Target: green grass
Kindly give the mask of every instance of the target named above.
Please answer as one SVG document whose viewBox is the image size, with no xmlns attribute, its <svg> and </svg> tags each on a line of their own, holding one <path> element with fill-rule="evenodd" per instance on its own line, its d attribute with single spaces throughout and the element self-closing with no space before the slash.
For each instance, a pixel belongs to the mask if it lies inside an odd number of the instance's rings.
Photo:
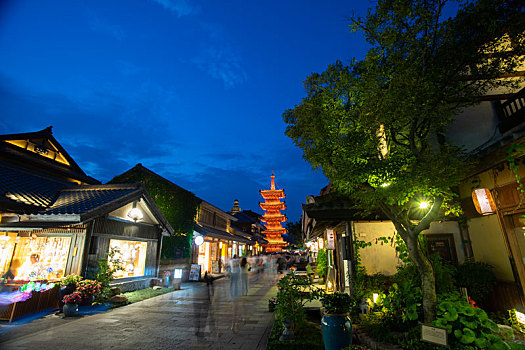
<svg viewBox="0 0 525 350">
<path fill-rule="evenodd" d="M 116 304 L 113 306 L 116 307 L 138 302 L 157 296 L 171 292 L 177 290 L 174 288 L 166 288 L 162 287 L 164 288 L 154 290 L 153 288 L 149 288 L 123 293 L 128 299 L 126 303 Z"/>
</svg>

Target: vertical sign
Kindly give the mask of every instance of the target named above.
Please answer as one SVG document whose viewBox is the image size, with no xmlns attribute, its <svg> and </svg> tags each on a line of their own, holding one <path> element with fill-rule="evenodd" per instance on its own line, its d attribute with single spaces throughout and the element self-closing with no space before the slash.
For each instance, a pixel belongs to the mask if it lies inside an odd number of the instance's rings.
<svg viewBox="0 0 525 350">
<path fill-rule="evenodd" d="M 333 229 L 327 229 L 326 232 L 326 249 L 329 250 L 335 250 L 335 233 Z"/>
</svg>

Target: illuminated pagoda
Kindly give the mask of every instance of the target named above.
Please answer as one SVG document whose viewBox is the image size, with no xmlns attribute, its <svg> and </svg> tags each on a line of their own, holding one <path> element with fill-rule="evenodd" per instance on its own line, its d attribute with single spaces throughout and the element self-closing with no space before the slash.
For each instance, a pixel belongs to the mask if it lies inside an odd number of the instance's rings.
<svg viewBox="0 0 525 350">
<path fill-rule="evenodd" d="M 287 221 L 286 215 L 281 214 L 281 211 L 286 209 L 285 203 L 280 201 L 285 197 L 284 190 L 275 188 L 275 177 L 272 170 L 271 182 L 271 186 L 270 190 L 260 190 L 261 196 L 265 199 L 265 203 L 259 203 L 260 206 L 265 212 L 261 220 L 266 225 L 266 239 L 269 243 L 264 246 L 267 252 L 281 252 L 283 247 L 287 245 L 287 243 L 283 241 L 282 235 L 288 232 L 281 224 Z"/>
</svg>

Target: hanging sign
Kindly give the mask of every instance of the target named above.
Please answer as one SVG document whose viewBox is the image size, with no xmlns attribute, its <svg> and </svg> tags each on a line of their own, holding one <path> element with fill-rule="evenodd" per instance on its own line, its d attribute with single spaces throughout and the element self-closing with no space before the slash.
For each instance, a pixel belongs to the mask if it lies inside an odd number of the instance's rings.
<svg viewBox="0 0 525 350">
<path fill-rule="evenodd" d="M 329 250 L 335 250 L 335 233 L 333 229 L 327 229 L 326 232 L 326 249 Z"/>
<path fill-rule="evenodd" d="M 496 210 L 496 205 L 492 195 L 489 189 L 483 188 L 475 189 L 472 193 L 472 198 L 476 209 L 479 214 L 486 215 L 493 214 Z"/>
</svg>

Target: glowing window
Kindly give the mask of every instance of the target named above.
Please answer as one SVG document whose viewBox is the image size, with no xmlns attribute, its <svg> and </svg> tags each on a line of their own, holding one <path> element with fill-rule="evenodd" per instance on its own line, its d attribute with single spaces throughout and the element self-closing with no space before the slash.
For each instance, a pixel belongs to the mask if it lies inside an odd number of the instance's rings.
<svg viewBox="0 0 525 350">
<path fill-rule="evenodd" d="M 112 258 L 108 256 L 108 261 L 111 266 L 118 264 L 121 269 L 114 274 L 115 278 L 122 278 L 140 276 L 144 276 L 145 268 L 147 246 L 147 242 L 130 241 L 110 239 L 110 247 L 115 253 Z"/>
</svg>

